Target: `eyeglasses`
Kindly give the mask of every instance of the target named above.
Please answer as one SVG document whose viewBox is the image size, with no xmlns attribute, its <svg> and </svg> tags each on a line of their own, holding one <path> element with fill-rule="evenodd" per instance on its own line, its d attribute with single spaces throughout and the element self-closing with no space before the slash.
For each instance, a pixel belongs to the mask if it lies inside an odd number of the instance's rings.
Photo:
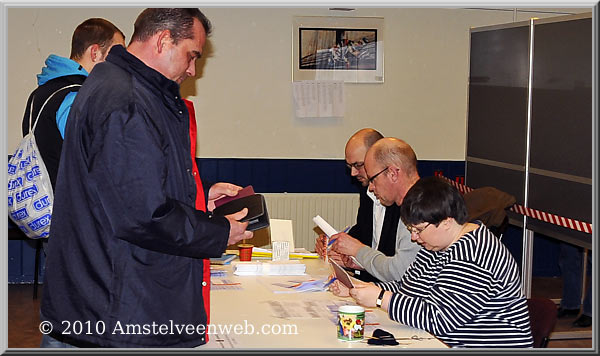
<svg viewBox="0 0 600 356">
<path fill-rule="evenodd" d="M 425 226 L 420 228 L 412 225 L 406 225 L 407 230 L 412 234 L 420 235 L 431 223 L 427 223 Z"/>
<path fill-rule="evenodd" d="M 364 161 L 357 161 L 359 162 L 350 163 L 346 163 L 346 165 L 348 168 L 349 169 L 356 168 L 354 169 L 358 170 L 364 166 Z"/>
<path fill-rule="evenodd" d="M 372 184 L 375 179 L 376 178 L 381 174 L 387 170 L 388 170 L 389 166 L 388 166 L 382 170 L 368 179 L 368 183 L 371 184 Z"/>
</svg>

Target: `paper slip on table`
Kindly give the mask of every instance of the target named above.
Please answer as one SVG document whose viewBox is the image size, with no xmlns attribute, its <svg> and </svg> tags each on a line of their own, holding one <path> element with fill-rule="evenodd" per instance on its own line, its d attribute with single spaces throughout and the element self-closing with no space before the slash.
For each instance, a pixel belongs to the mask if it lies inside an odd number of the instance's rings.
<svg viewBox="0 0 600 356">
<path fill-rule="evenodd" d="M 330 292 L 275 293 L 273 284 L 284 284 L 293 281 L 305 281 L 324 278 L 330 274 L 330 266 L 320 259 L 306 259 L 301 262 L 306 264 L 307 276 L 233 276 L 231 265 L 222 266 L 227 273 L 227 279 L 233 283 L 240 283 L 241 289 L 231 290 L 211 290 L 211 300 L 210 325 L 208 329 L 209 342 L 198 349 L 277 349 L 286 350 L 363 348 L 395 350 L 402 348 L 415 348 L 422 349 L 447 348 L 446 345 L 425 331 L 403 325 L 389 319 L 387 313 L 378 308 L 366 308 L 366 323 L 364 335 L 371 336 L 374 330 L 378 328 L 388 331 L 398 338 L 405 338 L 396 346 L 379 346 L 367 344 L 366 340 L 350 342 L 337 340 L 337 306 L 347 304 L 355 304 L 354 299 L 336 297 Z"/>
</svg>

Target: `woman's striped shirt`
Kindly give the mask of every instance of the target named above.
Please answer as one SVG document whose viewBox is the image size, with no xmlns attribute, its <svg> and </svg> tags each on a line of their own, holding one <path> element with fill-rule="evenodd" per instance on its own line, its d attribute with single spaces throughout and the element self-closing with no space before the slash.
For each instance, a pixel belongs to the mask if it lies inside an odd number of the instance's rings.
<svg viewBox="0 0 600 356">
<path fill-rule="evenodd" d="M 522 292 L 518 267 L 511 254 L 501 242 L 482 224 L 477 229 L 464 235 L 444 251 L 430 251 L 422 248 L 400 281 L 377 283 L 383 289 L 395 292 L 391 298 L 389 306 L 389 315 L 392 320 L 430 332 L 451 347 L 533 347 L 533 342 L 530 327 L 527 302 Z"/>
</svg>

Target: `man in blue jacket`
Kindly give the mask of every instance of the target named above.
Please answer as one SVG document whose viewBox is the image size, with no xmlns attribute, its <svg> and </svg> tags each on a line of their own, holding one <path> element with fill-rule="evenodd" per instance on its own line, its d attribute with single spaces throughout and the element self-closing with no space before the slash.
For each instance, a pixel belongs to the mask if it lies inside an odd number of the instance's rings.
<svg viewBox="0 0 600 356">
<path fill-rule="evenodd" d="M 96 66 L 79 91 L 70 113 L 58 177 L 52 225 L 54 238 L 50 240 L 41 310 L 43 346 L 116 347 L 195 347 L 207 343 L 208 306 L 204 289 L 210 282 L 210 272 L 206 267 L 206 259 L 221 256 L 227 246 L 253 236 L 239 220 L 247 214 L 247 209 L 225 217 L 215 216 L 195 208 L 197 191 L 189 139 L 189 112 L 180 95 L 180 84 L 188 77 L 195 76 L 195 62 L 201 56 L 206 37 L 211 31 L 210 21 L 196 8 L 171 9 L 152 8 L 144 10 L 136 20 L 129 47 L 114 46 L 104 62 Z M 226 195 L 236 195 L 241 187 L 226 183 L 202 184 L 208 193 L 205 200 L 208 207 L 214 207 L 214 200 Z M 83 324 L 86 332 L 78 332 Z"/>
<path fill-rule="evenodd" d="M 70 58 L 67 58 L 52 54 L 47 59 L 41 73 L 37 75 L 38 87 L 31 94 L 27 102 L 26 109 L 22 124 L 22 129 L 24 137 L 30 130 L 30 114 L 31 104 L 33 100 L 33 112 L 32 118 L 34 122 L 42 105 L 55 91 L 70 85 L 76 85 L 70 88 L 62 90 L 54 95 L 46 105 L 38 120 L 34 133 L 39 150 L 49 175 L 53 190 L 56 185 L 56 180 L 67 118 L 72 104 L 80 86 L 96 64 L 103 62 L 111 47 L 116 44 L 125 45 L 125 36 L 113 23 L 101 18 L 90 18 L 78 25 L 74 32 L 72 37 Z"/>
</svg>

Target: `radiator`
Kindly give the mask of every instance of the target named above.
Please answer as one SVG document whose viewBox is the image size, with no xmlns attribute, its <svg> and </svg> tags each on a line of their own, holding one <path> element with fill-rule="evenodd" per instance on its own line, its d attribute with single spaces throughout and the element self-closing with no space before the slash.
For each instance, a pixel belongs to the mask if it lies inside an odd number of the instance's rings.
<svg viewBox="0 0 600 356">
<path fill-rule="evenodd" d="M 279 219 L 287 219 L 293 221 L 294 242 L 295 247 L 303 247 L 311 251 L 315 250 L 314 249 L 315 240 L 318 235 L 315 229 L 318 229 L 312 219 L 314 216 L 319 215 L 324 219 L 333 227 L 338 230 L 342 230 L 347 226 L 355 224 L 359 203 L 359 194 L 326 194 L 304 193 L 265 193 L 264 196 L 266 201 L 268 213 L 270 218 Z"/>
</svg>

